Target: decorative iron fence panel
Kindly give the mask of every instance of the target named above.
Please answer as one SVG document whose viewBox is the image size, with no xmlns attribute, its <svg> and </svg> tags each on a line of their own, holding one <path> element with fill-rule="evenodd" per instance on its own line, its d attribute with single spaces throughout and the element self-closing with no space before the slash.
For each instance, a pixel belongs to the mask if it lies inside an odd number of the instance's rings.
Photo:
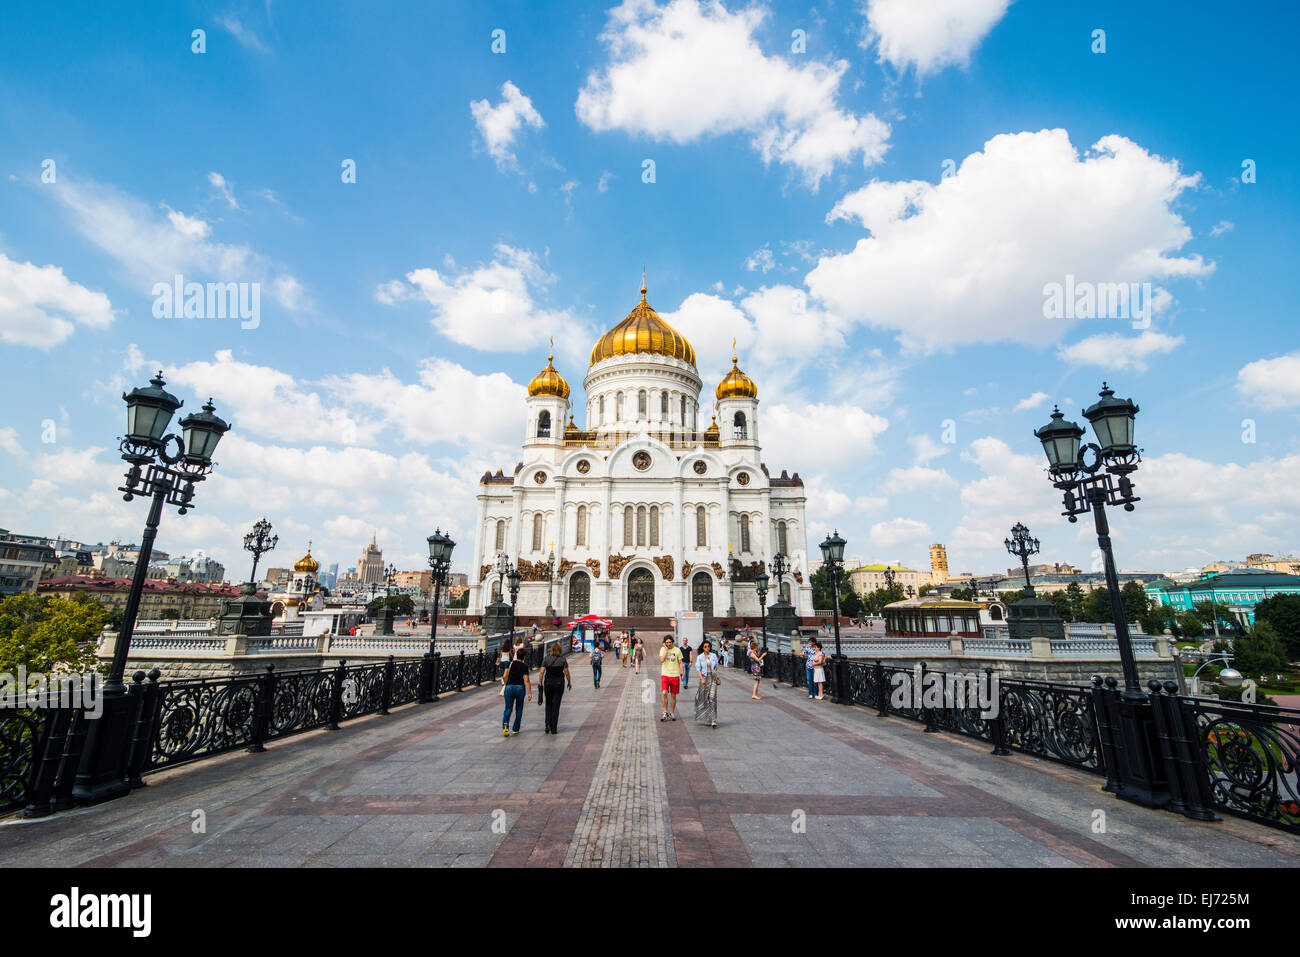
<svg viewBox="0 0 1300 957">
<path fill-rule="evenodd" d="M 1094 696 L 1090 687 L 1023 680 L 1000 680 L 1000 716 L 1004 729 L 1006 746 L 1033 756 L 1058 761 L 1089 771 L 1105 774 L 1105 765 L 1100 746 Z"/>
<path fill-rule="evenodd" d="M 26 806 L 29 796 L 29 790 L 38 759 L 39 748 L 48 714 L 47 709 L 31 708 L 2 708 L 0 712 L 0 813 Z"/>
<path fill-rule="evenodd" d="M 262 676 L 251 675 L 234 677 L 184 680 L 159 684 L 158 717 L 149 764 L 149 770 L 158 770 L 251 745 L 254 721 L 262 691 Z"/>
<path fill-rule="evenodd" d="M 422 664 L 422 660 L 395 662 L 391 702 L 389 706 L 396 706 L 417 701 L 419 697 Z"/>
<path fill-rule="evenodd" d="M 272 711 L 267 741 L 326 726 L 329 720 L 330 704 L 335 668 L 289 671 L 276 675 Z"/>
<path fill-rule="evenodd" d="M 350 719 L 377 712 L 382 709 L 386 664 L 348 666 L 343 670 L 342 709 L 341 719 Z"/>
<path fill-rule="evenodd" d="M 1215 809 L 1300 834 L 1300 710 L 1241 704 L 1203 698 L 1181 698 L 1184 713 L 1190 716 L 1189 725 L 1195 728 L 1203 771 L 1208 776 L 1210 791 Z"/>
</svg>

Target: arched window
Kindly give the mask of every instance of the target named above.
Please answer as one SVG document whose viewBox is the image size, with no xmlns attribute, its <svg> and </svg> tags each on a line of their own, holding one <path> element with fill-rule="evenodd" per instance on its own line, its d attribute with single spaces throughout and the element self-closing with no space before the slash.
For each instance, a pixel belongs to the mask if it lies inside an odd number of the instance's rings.
<svg viewBox="0 0 1300 957">
<path fill-rule="evenodd" d="M 696 520 L 697 546 L 702 547 L 706 546 L 706 512 L 705 507 L 701 505 L 696 507 Z"/>
<path fill-rule="evenodd" d="M 661 393 L 661 419 L 667 420 L 669 415 L 669 398 L 667 390 Z"/>
<path fill-rule="evenodd" d="M 620 391 L 616 396 L 616 418 L 622 421 L 624 408 L 624 394 Z"/>
<path fill-rule="evenodd" d="M 624 528 L 623 545 L 628 546 L 633 546 L 633 510 L 631 506 L 626 506 L 624 512 Z"/>
<path fill-rule="evenodd" d="M 743 439 L 747 438 L 746 418 L 743 412 L 736 412 L 734 418 L 734 438 L 739 439 Z"/>
<path fill-rule="evenodd" d="M 777 522 L 777 551 L 783 555 L 788 555 L 787 540 L 787 524 L 783 521 Z"/>
<path fill-rule="evenodd" d="M 551 416 L 549 411 L 542 411 L 539 416 L 538 421 L 537 436 L 541 438 L 549 438 L 551 434 Z"/>
<path fill-rule="evenodd" d="M 585 546 L 586 542 L 587 506 L 579 506 L 577 511 L 575 535 L 575 544 L 579 546 Z"/>
<path fill-rule="evenodd" d="M 638 417 L 645 417 L 647 414 L 647 394 L 645 390 L 640 390 L 638 394 L 638 404 L 637 411 Z"/>
<path fill-rule="evenodd" d="M 503 551 L 505 546 L 505 530 L 506 524 L 503 519 L 496 522 L 495 539 L 495 546 L 494 550 L 498 552 Z"/>
<path fill-rule="evenodd" d="M 636 542 L 637 546 L 644 546 L 646 543 L 646 508 L 643 506 L 637 508 L 636 523 Z"/>
<path fill-rule="evenodd" d="M 740 518 L 740 524 L 741 552 L 750 552 L 750 533 L 749 516 L 743 514 Z"/>
<path fill-rule="evenodd" d="M 536 552 L 542 550 L 543 524 L 543 518 L 541 514 L 535 514 L 533 517 L 533 537 L 532 550 Z"/>
<path fill-rule="evenodd" d="M 603 424 L 605 420 L 605 399 L 604 395 L 601 395 L 598 400 L 598 421 Z"/>
<path fill-rule="evenodd" d="M 650 509 L 649 522 L 650 520 L 649 535 L 649 545 L 656 548 L 659 544 L 659 510 L 657 506 L 652 506 Z"/>
</svg>

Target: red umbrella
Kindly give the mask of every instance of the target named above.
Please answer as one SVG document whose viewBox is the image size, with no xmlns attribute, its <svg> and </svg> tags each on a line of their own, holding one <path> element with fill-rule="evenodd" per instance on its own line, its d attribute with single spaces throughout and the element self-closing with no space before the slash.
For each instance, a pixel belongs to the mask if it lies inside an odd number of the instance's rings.
<svg viewBox="0 0 1300 957">
<path fill-rule="evenodd" d="M 611 627 L 612 621 L 601 618 L 595 615 L 586 615 L 574 619 L 574 620 L 564 627 L 570 628 L 579 627 L 586 627 L 607 628 Z"/>
</svg>

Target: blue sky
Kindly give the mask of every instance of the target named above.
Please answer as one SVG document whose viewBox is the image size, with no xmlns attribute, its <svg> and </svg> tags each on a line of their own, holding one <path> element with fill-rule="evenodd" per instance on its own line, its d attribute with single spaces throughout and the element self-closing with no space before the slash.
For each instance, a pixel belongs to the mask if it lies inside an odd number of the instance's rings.
<svg viewBox="0 0 1300 957">
<path fill-rule="evenodd" d="M 189 410 L 210 393 L 235 426 L 192 515 L 164 520 L 159 548 L 214 554 L 240 575 L 242 530 L 265 512 L 282 536 L 273 564 L 295 559 L 311 538 L 321 559 L 349 567 L 373 532 L 396 563 L 414 568 L 435 525 L 451 528 L 469 559 L 475 483 L 484 468 L 512 467 L 523 429 L 522 386 L 545 362 L 547 338 L 557 338 L 557 364 L 579 395 L 591 342 L 634 306 L 644 262 L 653 306 L 693 340 L 708 390 L 725 369 L 732 337 L 760 390 L 760 431 L 769 468 L 797 470 L 808 480 L 810 545 L 837 525 L 857 558 L 924 563 L 929 542 L 947 543 L 953 572 L 1007 567 L 1000 541 L 1015 520 L 1031 525 L 1047 559 L 1093 565 L 1090 528 L 1061 520 L 1032 435 L 1057 401 L 1075 419 L 1105 378 L 1140 404 L 1139 510 L 1114 521 L 1120 566 L 1172 570 L 1251 552 L 1296 550 L 1300 363 L 1295 334 L 1297 184 L 1292 5 L 1267 3 L 1234 17 L 1205 2 L 1180 7 L 989 0 L 754 5 L 635 2 L 611 4 L 142 4 L 111 15 L 92 3 L 7 10 L 0 36 L 0 345 L 8 372 L 0 424 L 0 527 L 98 540 L 137 539 L 144 512 L 116 494 L 122 393 L 161 367 Z M 1069 276 L 1097 283 L 1150 282 L 1157 304 L 1146 329 L 1117 318 L 1046 319 L 1042 286 Z M 153 286 L 179 272 L 189 280 L 260 283 L 261 321 L 155 318 Z"/>
</svg>

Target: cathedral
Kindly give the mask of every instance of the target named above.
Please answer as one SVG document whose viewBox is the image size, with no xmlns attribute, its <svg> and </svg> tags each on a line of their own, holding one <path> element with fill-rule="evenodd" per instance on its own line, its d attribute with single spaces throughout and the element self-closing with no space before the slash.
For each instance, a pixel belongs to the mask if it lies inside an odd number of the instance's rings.
<svg viewBox="0 0 1300 957">
<path fill-rule="evenodd" d="M 761 459 L 757 386 L 732 357 L 732 367 L 714 390 L 716 412 L 703 430 L 702 388 L 693 346 L 649 307 L 644 284 L 636 308 L 595 343 L 583 384 L 586 398 L 584 426 L 575 425 L 569 385 L 548 356 L 547 365 L 528 385 L 522 460 L 510 475 L 485 473 L 479 482 L 476 547 L 470 574 L 469 612 L 478 613 L 507 591 L 499 567 L 502 556 L 520 572 L 517 615 L 542 617 L 550 604 L 557 616 L 670 617 L 680 611 L 699 611 L 712 618 L 726 617 L 733 601 L 737 616 L 759 616 L 755 577 L 781 552 L 789 569 L 778 596 L 775 576 L 769 583 L 768 606 L 783 596 L 801 617 L 813 615 L 804 514 L 806 492 L 798 473 L 772 476 Z"/>
</svg>

